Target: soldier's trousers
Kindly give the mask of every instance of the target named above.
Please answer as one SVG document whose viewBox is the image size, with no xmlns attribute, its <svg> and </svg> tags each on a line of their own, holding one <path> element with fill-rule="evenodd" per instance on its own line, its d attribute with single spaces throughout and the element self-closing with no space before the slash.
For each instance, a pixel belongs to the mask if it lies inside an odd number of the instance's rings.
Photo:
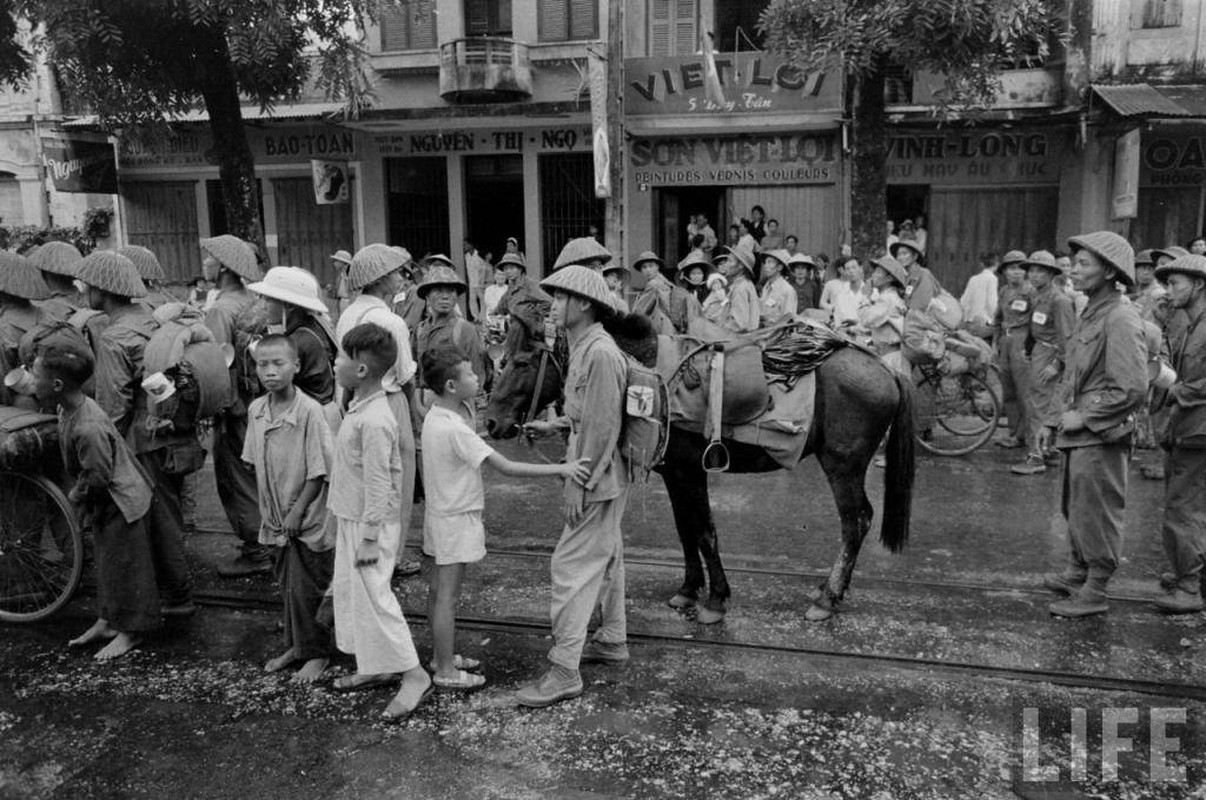
<svg viewBox="0 0 1206 800">
<path fill-rule="evenodd" d="M 247 429 L 247 418 L 224 413 L 219 419 L 214 431 L 213 442 L 214 471 L 219 498 L 231 527 L 240 540 L 242 553 L 248 559 L 267 562 L 270 558 L 270 550 L 258 541 L 261 522 L 258 503 L 258 492 L 254 470 L 242 460 L 243 445 Z"/>
<path fill-rule="evenodd" d="M 1206 549 L 1206 448 L 1173 448 L 1165 456 L 1165 506 L 1162 529 L 1164 550 L 1180 589 L 1198 593 L 1203 556 Z"/>
<path fill-rule="evenodd" d="M 1023 329 L 1015 332 L 1001 334 L 998 345 L 999 370 L 1002 388 L 1002 399 L 1009 424 L 1010 435 L 1024 441 L 1030 433 L 1030 416 L 1028 412 L 1030 381 L 1030 366 L 1024 350 L 1026 333 Z"/>
<path fill-rule="evenodd" d="M 1067 520 L 1070 543 L 1070 560 L 1065 574 L 1076 579 L 1087 577 L 1102 588 L 1118 566 L 1125 511 L 1130 444 L 1126 442 L 1070 448 L 1065 450 L 1063 481 L 1063 512 Z"/>
</svg>

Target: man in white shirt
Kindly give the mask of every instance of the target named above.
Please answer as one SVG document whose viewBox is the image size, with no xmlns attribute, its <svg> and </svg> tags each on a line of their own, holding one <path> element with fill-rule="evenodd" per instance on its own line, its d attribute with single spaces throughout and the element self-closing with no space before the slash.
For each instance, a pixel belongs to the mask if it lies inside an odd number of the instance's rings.
<svg viewBox="0 0 1206 800">
<path fill-rule="evenodd" d="M 991 335 L 991 327 L 996 314 L 999 287 L 997 273 L 999 258 L 993 253 L 986 253 L 981 256 L 982 271 L 970 277 L 960 300 L 968 330 L 977 335 L 987 338 Z"/>
<path fill-rule="evenodd" d="M 698 214 L 696 233 L 704 238 L 701 248 L 706 256 L 710 258 L 718 242 L 716 234 L 714 230 L 709 223 L 706 214 Z"/>
<path fill-rule="evenodd" d="M 468 288 L 467 304 L 470 318 L 474 320 L 479 320 L 484 318 L 483 301 L 484 287 L 492 280 L 492 268 L 478 253 L 471 241 L 465 240 L 463 244 L 466 277 Z"/>
<path fill-rule="evenodd" d="M 863 295 L 863 270 L 857 259 L 851 257 L 844 261 L 839 271 L 839 277 L 825 283 L 820 301 L 820 309 L 831 312 L 831 324 L 835 329 L 858 323 L 858 311 Z"/>
</svg>

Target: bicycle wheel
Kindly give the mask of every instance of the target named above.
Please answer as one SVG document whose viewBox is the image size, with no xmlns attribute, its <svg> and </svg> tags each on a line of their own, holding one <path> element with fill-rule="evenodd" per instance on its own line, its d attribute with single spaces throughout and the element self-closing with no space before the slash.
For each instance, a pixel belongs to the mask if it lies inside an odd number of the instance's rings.
<svg viewBox="0 0 1206 800">
<path fill-rule="evenodd" d="M 33 622 L 53 614 L 70 600 L 80 581 L 84 555 L 83 537 L 72 508 L 60 488 L 43 476 L 0 471 L 0 622 Z"/>
<path fill-rule="evenodd" d="M 1000 407 L 999 399 L 984 378 L 974 373 L 964 373 L 952 376 L 930 372 L 918 375 L 915 383 L 924 413 L 917 427 L 917 441 L 926 451 L 943 456 L 959 456 L 972 452 L 985 444 L 994 434 Z"/>
</svg>

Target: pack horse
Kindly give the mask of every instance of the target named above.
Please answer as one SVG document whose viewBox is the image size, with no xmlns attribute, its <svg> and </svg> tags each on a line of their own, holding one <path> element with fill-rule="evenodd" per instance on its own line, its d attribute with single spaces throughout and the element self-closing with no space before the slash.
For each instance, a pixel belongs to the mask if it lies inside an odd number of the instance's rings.
<svg viewBox="0 0 1206 800">
<path fill-rule="evenodd" d="M 816 367 L 813 420 L 800 459 L 815 454 L 827 476 L 841 520 L 842 547 L 828 575 L 812 593 L 805 619 L 816 622 L 831 617 L 847 590 L 864 538 L 872 527 L 873 509 L 865 490 L 866 472 L 886 435 L 884 501 L 879 538 L 890 551 L 899 552 L 908 539 L 915 468 L 911 387 L 870 352 L 854 346 L 838 347 Z M 657 469 L 665 482 L 685 560 L 685 579 L 669 604 L 683 611 L 695 606 L 698 622 L 715 623 L 724 619 L 730 594 L 709 497 L 708 474 L 703 462 L 710 439 L 676 422 L 671 428 L 665 459 Z M 557 347 L 549 347 L 533 332 L 517 324 L 508 335 L 506 364 L 496 383 L 487 411 L 486 428 L 494 438 L 516 437 L 525 417 L 560 400 L 563 371 Z M 761 447 L 724 438 L 729 456 L 728 471 L 735 473 L 762 473 L 784 468 Z M 629 354 L 649 353 L 649 341 L 634 345 L 631 335 L 635 314 L 606 325 Z"/>
</svg>

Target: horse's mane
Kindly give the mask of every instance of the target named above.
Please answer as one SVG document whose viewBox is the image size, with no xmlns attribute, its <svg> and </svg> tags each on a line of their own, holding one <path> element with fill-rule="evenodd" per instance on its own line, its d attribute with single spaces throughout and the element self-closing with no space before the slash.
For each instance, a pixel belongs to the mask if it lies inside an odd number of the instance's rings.
<svg viewBox="0 0 1206 800">
<path fill-rule="evenodd" d="M 647 316 L 635 313 L 616 313 L 603 320 L 603 327 L 613 338 L 622 351 L 647 367 L 655 367 L 657 363 L 658 338 L 652 322 Z"/>
</svg>

